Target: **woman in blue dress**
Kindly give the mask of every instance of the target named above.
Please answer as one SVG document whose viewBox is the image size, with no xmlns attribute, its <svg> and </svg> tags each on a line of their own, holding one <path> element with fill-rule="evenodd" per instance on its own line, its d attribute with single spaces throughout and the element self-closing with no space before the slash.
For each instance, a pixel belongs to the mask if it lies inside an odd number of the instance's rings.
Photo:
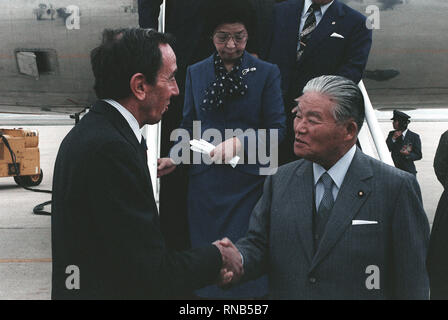
<svg viewBox="0 0 448 320">
<path fill-rule="evenodd" d="M 187 68 L 185 100 L 181 127 L 189 132 L 191 139 L 198 139 L 202 138 L 216 146 L 210 154 L 212 164 L 204 159 L 199 163 L 191 165 L 189 169 L 188 213 L 191 242 L 192 247 L 200 247 L 227 236 L 234 243 L 247 232 L 251 212 L 261 196 L 264 180 L 269 171 L 266 167 L 276 165 L 274 159 L 277 155 L 275 146 L 283 139 L 285 132 L 285 116 L 280 84 L 280 73 L 278 67 L 258 59 L 245 51 L 253 25 L 253 17 L 247 2 L 239 0 L 231 1 L 227 0 L 219 2 L 210 14 L 209 30 L 216 52 L 208 58 Z M 264 297 L 267 293 L 267 278 L 262 278 L 225 290 L 215 286 L 210 286 L 195 292 L 200 298 L 237 299 Z M 159 168 L 164 168 L 163 173 L 171 172 L 174 166 L 175 146 L 172 150 L 170 157 L 159 160 Z M 228 163 L 235 156 L 240 156 L 240 162 L 234 167 Z M 272 162 L 265 164 L 260 154 L 267 155 Z M 201 126 L 193 131 L 194 121 Z M 231 137 L 226 130 L 233 132 Z M 218 133 L 222 139 L 217 139 Z"/>
</svg>

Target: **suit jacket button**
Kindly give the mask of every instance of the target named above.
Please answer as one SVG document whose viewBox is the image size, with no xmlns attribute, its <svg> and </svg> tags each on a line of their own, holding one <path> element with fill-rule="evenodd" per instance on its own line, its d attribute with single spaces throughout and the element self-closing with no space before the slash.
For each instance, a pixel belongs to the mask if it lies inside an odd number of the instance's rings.
<svg viewBox="0 0 448 320">
<path fill-rule="evenodd" d="M 309 281 L 311 284 L 315 284 L 317 281 L 317 279 L 313 277 L 311 277 L 310 276 Z"/>
</svg>

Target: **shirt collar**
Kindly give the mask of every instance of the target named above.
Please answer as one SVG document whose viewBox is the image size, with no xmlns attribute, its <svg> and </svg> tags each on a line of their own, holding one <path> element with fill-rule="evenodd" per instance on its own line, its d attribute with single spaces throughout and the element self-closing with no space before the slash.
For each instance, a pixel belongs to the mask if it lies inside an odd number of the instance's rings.
<svg viewBox="0 0 448 320">
<path fill-rule="evenodd" d="M 336 186 L 340 189 L 346 174 L 348 170 L 356 152 L 356 143 L 343 157 L 338 160 L 336 164 L 335 164 L 327 171 L 320 165 L 316 163 L 313 163 L 314 183 L 315 187 L 323 173 L 328 172 Z"/>
<path fill-rule="evenodd" d="M 139 143 L 141 143 L 142 137 L 140 127 L 137 121 L 131 112 L 130 112 L 124 107 L 121 104 L 114 100 L 110 99 L 102 99 L 109 104 L 119 111 L 120 113 L 125 119 L 134 133 Z"/>
<path fill-rule="evenodd" d="M 328 9 L 333 3 L 335 1 L 332 1 L 328 3 L 327 4 L 320 7 L 320 11 L 322 15 L 323 16 Z M 311 5 L 312 4 L 312 0 L 305 0 L 304 9 L 303 8 L 303 13 L 302 15 L 306 14 L 306 13 Z"/>
<path fill-rule="evenodd" d="M 408 131 L 408 129 L 406 129 L 406 130 L 402 132 L 402 135 L 404 139 Z"/>
</svg>

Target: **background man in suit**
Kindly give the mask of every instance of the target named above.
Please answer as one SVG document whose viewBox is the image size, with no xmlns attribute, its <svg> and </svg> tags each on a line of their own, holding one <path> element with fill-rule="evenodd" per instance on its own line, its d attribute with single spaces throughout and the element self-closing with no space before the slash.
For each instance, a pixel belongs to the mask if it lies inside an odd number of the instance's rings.
<svg viewBox="0 0 448 320">
<path fill-rule="evenodd" d="M 431 299 L 448 299 L 448 215 L 448 130 L 441 136 L 434 160 L 434 169 L 439 182 L 444 186 L 444 191 L 439 201 L 435 216 L 431 234 L 427 263 L 430 282 Z"/>
<path fill-rule="evenodd" d="M 393 126 L 395 130 L 389 132 L 386 142 L 392 156 L 396 168 L 409 172 L 415 175 L 417 173 L 414 161 L 422 159 L 421 142 L 419 135 L 408 129 L 408 125 L 410 122 L 410 116 L 398 110 L 394 110 L 393 115 Z"/>
<path fill-rule="evenodd" d="M 267 178 L 262 197 L 253 211 L 247 236 L 236 243 L 244 262 L 244 277 L 248 279 L 268 272 L 271 299 L 428 299 L 429 289 L 425 263 L 429 232 L 429 225 L 422 204 L 420 189 L 414 176 L 385 164 L 362 153 L 355 145 L 358 133 L 364 121 L 364 102 L 358 86 L 350 80 L 337 76 L 323 76 L 310 81 L 304 89 L 304 93 L 298 100 L 298 108 L 294 123 L 295 133 L 294 152 L 302 159 L 280 167 L 277 174 Z M 220 244 L 232 246 L 228 239 Z"/>
<path fill-rule="evenodd" d="M 206 18 L 218 3 L 226 0 L 166 0 L 166 22 L 165 31 L 173 34 L 176 38 L 173 47 L 177 57 L 178 71 L 176 75 L 176 79 L 179 85 L 179 96 L 173 98 L 169 109 L 163 117 L 161 132 L 161 157 L 167 156 L 174 143 L 170 139 L 171 132 L 179 127 L 182 119 L 182 111 L 184 100 L 185 83 L 187 67 L 210 56 L 214 50 L 205 27 Z M 162 231 L 166 239 L 168 247 L 179 250 L 190 248 L 190 242 L 187 217 L 187 189 L 188 177 L 187 168 L 179 167 L 173 173 L 160 178 L 160 215 Z M 268 35 L 272 30 L 272 13 L 275 0 L 250 0 L 254 13 L 257 17 L 257 30 L 251 30 L 251 38 L 248 44 L 248 51 L 264 59 L 267 53 Z M 138 0 L 139 25 L 143 28 L 153 28 L 157 30 L 161 4 L 164 0 Z M 176 195 L 176 201 L 172 201 L 172 195 Z"/>
<path fill-rule="evenodd" d="M 280 147 L 279 156 L 279 163 L 283 164 L 296 160 L 293 150 L 294 139 L 292 110 L 295 105 L 294 99 L 301 94 L 304 86 L 311 79 L 323 75 L 338 75 L 343 76 L 357 83 L 361 80 L 368 58 L 372 41 L 372 31 L 366 28 L 366 17 L 337 0 L 289 0 L 275 5 L 273 35 L 268 56 L 268 61 L 278 65 L 282 76 L 282 89 L 284 97 L 288 128 L 286 138 Z"/>
<path fill-rule="evenodd" d="M 232 263 L 232 254 L 238 254 L 216 244 L 184 252 L 174 252 L 167 249 L 159 227 L 159 219 L 147 163 L 146 143 L 139 129 L 146 124 L 154 124 L 161 120 L 162 114 L 167 110 L 171 97 L 179 93 L 174 75 L 176 71 L 176 58 L 167 35 L 143 29 L 129 29 L 117 31 L 105 31 L 102 44 L 91 52 L 92 67 L 95 78 L 95 90 L 99 99 L 88 114 L 72 129 L 62 142 L 55 165 L 53 187 L 52 243 L 53 261 L 52 298 L 57 299 L 121 299 L 170 298 L 213 282 L 218 277 L 221 264 Z M 74 288 L 67 284 L 67 270 L 68 266 L 77 266 L 79 273 L 79 286 Z M 237 263 L 232 268 L 239 268 Z"/>
</svg>

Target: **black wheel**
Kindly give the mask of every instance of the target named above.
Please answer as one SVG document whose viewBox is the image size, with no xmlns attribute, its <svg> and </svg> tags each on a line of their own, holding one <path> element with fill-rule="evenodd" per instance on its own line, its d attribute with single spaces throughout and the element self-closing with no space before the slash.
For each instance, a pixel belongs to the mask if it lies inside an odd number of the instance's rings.
<svg viewBox="0 0 448 320">
<path fill-rule="evenodd" d="M 15 176 L 14 179 L 17 184 L 21 186 L 32 187 L 37 186 L 42 182 L 43 178 L 43 170 L 41 169 L 39 174 L 35 175 L 25 176 Z"/>
</svg>

